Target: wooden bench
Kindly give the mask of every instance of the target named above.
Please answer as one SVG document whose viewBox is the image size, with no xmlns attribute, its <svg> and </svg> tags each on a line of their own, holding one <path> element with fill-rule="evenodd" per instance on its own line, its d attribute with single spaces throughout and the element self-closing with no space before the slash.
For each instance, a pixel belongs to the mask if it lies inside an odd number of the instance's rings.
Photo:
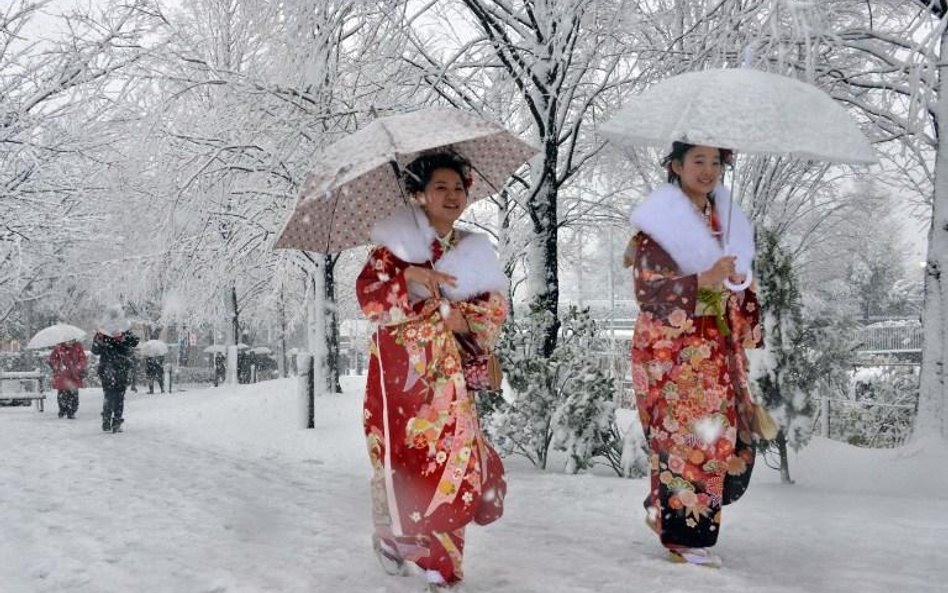
<svg viewBox="0 0 948 593">
<path fill-rule="evenodd" d="M 15 372 L 0 372 L 0 401 L 34 401 L 38 411 L 43 413 L 46 396 L 43 388 L 44 376 L 38 369 L 37 371 Z M 26 382 L 35 383 L 36 387 L 36 391 L 19 391 L 6 394 L 3 387 L 4 382 L 19 382 L 21 386 Z"/>
</svg>

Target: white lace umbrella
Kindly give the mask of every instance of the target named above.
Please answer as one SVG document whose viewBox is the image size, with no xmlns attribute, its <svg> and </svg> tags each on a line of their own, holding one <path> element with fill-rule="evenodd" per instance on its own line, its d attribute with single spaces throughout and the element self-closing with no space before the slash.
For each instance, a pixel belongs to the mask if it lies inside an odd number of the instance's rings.
<svg viewBox="0 0 948 593">
<path fill-rule="evenodd" d="M 85 331 L 77 327 L 68 324 L 60 323 L 41 330 L 34 335 L 27 345 L 27 349 L 37 349 L 50 348 L 60 343 L 83 339 L 86 335 Z"/>
<path fill-rule="evenodd" d="M 153 339 L 154 340 L 149 340 L 139 345 L 137 349 L 142 356 L 149 357 L 156 357 L 165 356 L 169 351 L 168 345 L 161 340 Z"/>
<path fill-rule="evenodd" d="M 634 97 L 609 121 L 602 126 L 601 132 L 611 142 L 624 146 L 655 146 L 669 149 L 673 141 L 732 149 L 748 154 L 783 155 L 803 159 L 838 163 L 869 164 L 877 161 L 871 145 L 847 111 L 827 94 L 813 85 L 780 75 L 746 68 L 692 72 L 667 78 Z"/>
<path fill-rule="evenodd" d="M 299 201 L 276 241 L 275 248 L 293 248 L 332 254 L 370 241 L 370 231 L 375 222 L 386 217 L 404 203 L 398 172 L 424 152 L 454 151 L 472 162 L 473 183 L 468 200 L 474 201 L 498 192 L 513 173 L 539 151 L 500 126 L 467 112 L 443 108 L 429 108 L 405 114 L 379 118 L 360 130 L 326 147 L 317 158 L 302 189 Z"/>
<path fill-rule="evenodd" d="M 791 156 L 795 158 L 839 163 L 868 164 L 878 161 L 871 146 L 847 111 L 819 88 L 796 79 L 748 68 L 690 72 L 665 79 L 630 100 L 600 131 L 611 142 L 624 147 L 651 146 L 669 149 L 674 141 L 731 149 L 750 154 Z M 733 290 L 746 288 L 752 281 L 749 273 L 742 285 L 724 284 Z M 724 250 L 729 252 L 727 235 Z"/>
</svg>

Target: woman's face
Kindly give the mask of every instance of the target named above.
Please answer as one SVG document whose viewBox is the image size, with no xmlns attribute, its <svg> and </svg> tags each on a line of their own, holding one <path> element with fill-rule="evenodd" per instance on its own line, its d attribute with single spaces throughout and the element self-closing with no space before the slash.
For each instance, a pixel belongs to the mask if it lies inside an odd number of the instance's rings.
<svg viewBox="0 0 948 593">
<path fill-rule="evenodd" d="M 451 226 L 460 216 L 467 204 L 467 192 L 463 180 L 457 171 L 447 168 L 438 168 L 433 171 L 431 177 L 424 190 L 424 208 L 430 221 L 437 227 L 439 222 L 442 226 Z"/>
<path fill-rule="evenodd" d="M 701 146 L 695 146 L 687 151 L 681 161 L 674 160 L 671 164 L 673 172 L 679 177 L 681 188 L 688 196 L 696 199 L 705 197 L 713 190 L 722 176 L 723 170 L 720 151 L 717 147 Z"/>
</svg>

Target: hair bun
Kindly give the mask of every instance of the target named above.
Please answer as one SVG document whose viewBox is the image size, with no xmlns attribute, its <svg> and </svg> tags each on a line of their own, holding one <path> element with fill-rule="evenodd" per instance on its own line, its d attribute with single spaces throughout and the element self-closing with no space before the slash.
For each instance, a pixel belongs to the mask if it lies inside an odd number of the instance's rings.
<svg viewBox="0 0 948 593">
<path fill-rule="evenodd" d="M 449 151 L 423 153 L 406 166 L 402 173 L 402 182 L 406 191 L 411 194 L 422 192 L 431 178 L 433 171 L 442 168 L 450 169 L 456 171 L 462 179 L 465 189 L 469 189 L 474 182 L 470 172 L 471 165 L 469 161 L 458 153 Z"/>
</svg>

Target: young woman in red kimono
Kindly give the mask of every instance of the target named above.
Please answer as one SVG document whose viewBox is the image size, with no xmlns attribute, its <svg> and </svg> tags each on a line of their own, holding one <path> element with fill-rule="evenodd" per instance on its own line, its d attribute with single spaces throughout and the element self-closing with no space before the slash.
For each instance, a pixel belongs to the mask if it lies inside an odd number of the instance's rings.
<svg viewBox="0 0 948 593">
<path fill-rule="evenodd" d="M 494 249 L 485 235 L 454 229 L 453 224 L 466 207 L 470 178 L 466 162 L 452 154 L 422 156 L 406 168 L 405 187 L 419 205 L 402 208 L 373 228 L 372 237 L 375 245 L 355 285 L 364 315 L 379 325 L 372 341 L 364 407 L 364 427 L 374 474 L 372 486 L 375 533 L 372 541 L 383 565 L 390 574 L 407 574 L 406 563 L 413 563 L 424 572 L 430 591 L 457 590 L 461 581 L 465 526 L 472 521 L 485 525 L 499 517 L 506 488 L 500 459 L 483 437 L 474 403 L 474 393 L 465 383 L 465 356 L 455 335 L 489 352 L 497 338 L 508 308 L 504 299 L 506 280 Z"/>
<path fill-rule="evenodd" d="M 674 561 L 718 567 L 722 560 L 707 549 L 715 544 L 721 527 L 721 507 L 739 498 L 747 487 L 754 460 L 753 439 L 745 419 L 752 410 L 747 380 L 745 347 L 756 347 L 761 339 L 757 301 L 753 289 L 729 290 L 724 283 L 744 283 L 754 256 L 753 232 L 748 221 L 720 183 L 724 165 L 731 156 L 728 150 L 676 142 L 663 164 L 668 168 L 669 183 L 654 190 L 631 215 L 632 226 L 638 231 L 630 245 L 635 295 L 640 307 L 632 345 L 632 379 L 640 418 L 650 450 L 651 488 L 645 502 L 648 526 L 655 530 Z M 726 236 L 729 243 L 726 256 L 723 243 Z"/>
</svg>

